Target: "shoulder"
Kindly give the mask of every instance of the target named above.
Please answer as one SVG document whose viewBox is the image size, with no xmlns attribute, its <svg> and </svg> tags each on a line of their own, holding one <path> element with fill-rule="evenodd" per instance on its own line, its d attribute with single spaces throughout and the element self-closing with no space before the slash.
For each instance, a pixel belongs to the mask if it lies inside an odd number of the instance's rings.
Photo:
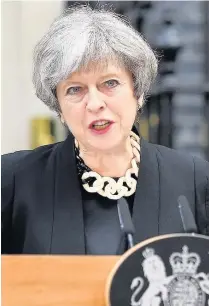
<svg viewBox="0 0 209 306">
<path fill-rule="evenodd" d="M 153 146 L 157 152 L 158 156 L 161 156 L 165 161 L 169 161 L 175 163 L 179 163 L 186 162 L 186 164 L 191 164 L 193 159 L 193 158 L 190 154 L 186 154 L 186 153 L 173 149 L 160 145 L 152 144 L 150 145 Z"/>
<path fill-rule="evenodd" d="M 33 170 L 40 168 L 41 165 L 45 165 L 47 161 L 53 154 L 53 153 L 59 145 L 59 143 L 55 143 L 57 144 L 53 144 L 39 147 L 33 150 L 23 150 L 10 153 L 2 155 L 1 158 L 1 171 L 2 183 L 1 185 L 2 189 L 6 188 L 10 186 L 10 188 L 12 183 L 13 185 L 14 175 L 22 171 L 26 173 L 29 173 L 27 172 Z"/>
<path fill-rule="evenodd" d="M 181 194 L 185 194 L 191 202 L 192 207 L 194 206 L 194 212 L 200 233 L 207 235 L 209 235 L 209 162 L 201 158 L 162 146 L 154 144 L 146 143 L 150 150 L 155 154 L 158 165 L 160 175 L 160 179 L 163 184 L 164 188 L 167 188 L 170 183 L 174 189 L 181 190 Z"/>
<path fill-rule="evenodd" d="M 55 144 L 47 145 L 38 147 L 38 148 L 31 150 L 23 150 L 5 154 L 1 156 L 2 171 L 8 171 L 14 171 L 20 168 L 23 168 L 32 165 L 33 163 L 40 162 L 45 159 L 49 158 L 53 151 L 59 146 L 59 142 Z"/>
<path fill-rule="evenodd" d="M 156 150 L 158 151 L 162 158 L 165 163 L 169 163 L 172 167 L 174 170 L 174 168 L 178 169 L 181 173 L 186 172 L 190 173 L 191 172 L 193 173 L 194 179 L 194 185 L 198 188 L 203 187 L 207 189 L 209 189 L 209 162 L 199 157 L 188 154 L 171 149 L 158 145 L 156 145 Z"/>
<path fill-rule="evenodd" d="M 152 144 L 148 144 L 151 150 L 155 152 L 157 156 L 158 165 L 161 175 L 161 180 L 172 182 L 173 188 L 184 189 L 189 198 L 194 199 L 195 207 L 195 212 L 198 225 L 201 233 L 209 235 L 209 162 L 201 158 L 197 157 L 175 150 L 167 148 L 163 146 Z"/>
<path fill-rule="evenodd" d="M 155 147 L 158 157 L 158 159 L 161 159 L 164 166 L 165 167 L 167 166 L 174 171 L 174 173 L 178 171 L 181 174 L 185 173 L 194 177 L 194 184 L 198 187 L 204 186 L 205 189 L 209 184 L 209 162 L 199 157 L 172 149 L 159 145 L 151 145 Z"/>
<path fill-rule="evenodd" d="M 205 192 L 209 193 L 209 162 L 199 157 L 197 157 L 187 153 L 172 149 L 159 145 L 149 143 L 145 141 L 145 144 L 150 152 L 156 156 L 156 161 L 158 164 L 159 172 L 166 178 L 170 180 L 175 181 L 175 184 L 180 184 L 182 183 L 188 186 L 189 181 L 191 186 L 193 185 L 196 191 L 201 191 L 203 195 Z"/>
<path fill-rule="evenodd" d="M 184 152 L 173 149 L 168 148 L 164 146 L 153 144 L 149 144 L 149 146 L 153 148 L 151 149 L 156 150 L 156 151 L 158 158 L 162 160 L 166 166 L 166 164 L 168 164 L 172 167 L 176 167 L 182 171 L 191 168 L 196 175 L 201 175 L 201 173 L 204 178 L 209 177 L 209 162 L 199 157 L 193 156 L 190 154 L 184 153 Z"/>
</svg>

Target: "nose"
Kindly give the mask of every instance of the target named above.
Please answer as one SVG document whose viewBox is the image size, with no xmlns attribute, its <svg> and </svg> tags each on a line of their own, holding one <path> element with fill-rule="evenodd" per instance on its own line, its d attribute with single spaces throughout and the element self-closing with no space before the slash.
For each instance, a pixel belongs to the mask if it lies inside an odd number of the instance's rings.
<svg viewBox="0 0 209 306">
<path fill-rule="evenodd" d="M 106 105 L 102 98 L 101 94 L 98 90 L 94 88 L 94 89 L 89 90 L 87 101 L 86 108 L 89 112 L 93 112 L 96 113 L 104 109 Z"/>
</svg>

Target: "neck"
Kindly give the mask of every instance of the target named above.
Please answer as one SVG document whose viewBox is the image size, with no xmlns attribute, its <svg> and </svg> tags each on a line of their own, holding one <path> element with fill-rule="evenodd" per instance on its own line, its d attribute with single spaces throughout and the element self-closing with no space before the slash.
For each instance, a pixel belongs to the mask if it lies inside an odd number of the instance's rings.
<svg viewBox="0 0 209 306">
<path fill-rule="evenodd" d="M 131 161 L 133 157 L 132 147 L 130 141 L 130 136 L 121 145 L 110 152 L 104 152 L 87 149 L 79 143 L 80 152 L 80 156 L 84 161 L 88 167 L 99 174 L 103 176 L 114 177 L 119 177 L 124 176 L 126 172 L 131 166 Z"/>
</svg>

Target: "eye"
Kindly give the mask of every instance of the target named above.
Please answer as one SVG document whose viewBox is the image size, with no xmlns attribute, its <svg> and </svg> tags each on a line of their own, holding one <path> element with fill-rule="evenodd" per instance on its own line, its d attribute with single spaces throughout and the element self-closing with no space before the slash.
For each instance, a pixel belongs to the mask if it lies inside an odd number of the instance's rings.
<svg viewBox="0 0 209 306">
<path fill-rule="evenodd" d="M 108 86 L 106 87 L 113 88 L 119 85 L 119 82 L 116 80 L 112 79 L 107 81 L 104 83 Z"/>
<path fill-rule="evenodd" d="M 81 91 L 81 87 L 77 86 L 75 87 L 71 87 L 67 89 L 66 94 L 69 95 L 74 95 L 80 92 Z"/>
</svg>

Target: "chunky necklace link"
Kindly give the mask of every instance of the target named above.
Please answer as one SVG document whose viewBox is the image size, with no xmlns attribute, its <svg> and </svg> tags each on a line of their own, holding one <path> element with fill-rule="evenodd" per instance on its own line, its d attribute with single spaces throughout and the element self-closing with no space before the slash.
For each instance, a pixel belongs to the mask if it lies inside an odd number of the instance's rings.
<svg viewBox="0 0 209 306">
<path fill-rule="evenodd" d="M 131 168 L 126 171 L 125 176 L 121 177 L 117 180 L 110 177 L 101 176 L 101 175 L 93 171 L 87 166 L 85 164 L 83 160 L 79 155 L 78 143 L 75 139 L 75 146 L 76 154 L 78 169 L 78 173 L 81 178 L 82 184 L 84 189 L 88 192 L 93 193 L 97 193 L 104 197 L 114 200 L 120 199 L 122 197 L 127 197 L 132 195 L 136 190 L 138 174 L 139 169 L 138 166 L 140 162 L 140 138 L 135 133 L 131 131 L 130 135 L 130 139 L 132 147 L 133 154 L 134 156 L 131 162 Z"/>
</svg>

